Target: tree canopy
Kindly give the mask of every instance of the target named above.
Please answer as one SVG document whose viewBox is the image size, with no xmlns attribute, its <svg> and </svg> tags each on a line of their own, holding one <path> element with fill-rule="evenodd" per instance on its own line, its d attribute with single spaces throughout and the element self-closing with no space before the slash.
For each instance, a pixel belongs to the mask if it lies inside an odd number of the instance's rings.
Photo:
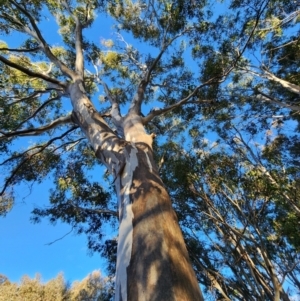
<svg viewBox="0 0 300 301">
<path fill-rule="evenodd" d="M 1 161 L 0 215 L 6 214 L 13 205 L 15 188 L 22 183 L 39 183 L 51 175 L 54 185 L 50 192 L 50 204 L 47 208 L 39 207 L 34 210 L 32 218 L 35 223 L 46 216 L 52 222 L 59 220 L 70 224 L 77 233 L 86 233 L 90 250 L 102 252 L 108 259 L 113 274 L 115 266 L 117 237 L 103 241 L 105 225 L 116 227 L 118 213 L 114 185 L 124 166 L 113 172 L 96 157 L 87 134 L 79 124 L 68 89 L 80 75 L 87 96 L 91 99 L 96 110 L 86 105 L 88 110 L 95 112 L 96 120 L 104 119 L 110 131 L 115 135 L 129 141 L 120 124 L 133 111 L 144 126 L 151 141 L 159 173 L 171 196 L 185 239 L 197 278 L 206 295 L 215 300 L 289 300 L 300 291 L 299 275 L 300 225 L 300 163 L 300 117 L 299 33 L 300 9 L 297 1 L 279 0 L 194 1 L 68 0 L 27 1 L 2 0 L 1 4 L 0 21 L 1 38 L 0 51 L 0 139 Z M 112 38 L 102 38 L 109 30 Z"/>
</svg>

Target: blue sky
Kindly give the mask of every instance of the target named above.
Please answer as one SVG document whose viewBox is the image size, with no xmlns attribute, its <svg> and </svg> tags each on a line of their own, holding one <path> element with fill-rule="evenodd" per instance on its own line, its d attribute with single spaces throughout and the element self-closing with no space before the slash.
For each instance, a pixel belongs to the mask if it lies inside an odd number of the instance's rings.
<svg viewBox="0 0 300 301">
<path fill-rule="evenodd" d="M 45 218 L 40 224 L 34 224 L 30 222 L 30 213 L 35 205 L 48 202 L 49 180 L 45 183 L 40 185 L 35 185 L 30 195 L 24 198 L 24 194 L 28 194 L 29 189 L 25 187 L 20 187 L 17 194 L 16 203 L 11 212 L 5 217 L 0 217 L 0 274 L 4 274 L 12 281 L 19 281 L 22 275 L 26 274 L 33 278 L 36 273 L 41 273 L 44 282 L 56 276 L 59 272 L 63 272 L 67 281 L 80 280 L 95 269 L 99 269 L 104 272 L 105 268 L 105 264 L 99 254 L 89 255 L 86 244 L 86 237 L 83 235 L 79 236 L 72 233 L 50 245 L 46 245 L 62 237 L 72 229 L 69 225 L 58 223 L 53 227 Z"/>
</svg>

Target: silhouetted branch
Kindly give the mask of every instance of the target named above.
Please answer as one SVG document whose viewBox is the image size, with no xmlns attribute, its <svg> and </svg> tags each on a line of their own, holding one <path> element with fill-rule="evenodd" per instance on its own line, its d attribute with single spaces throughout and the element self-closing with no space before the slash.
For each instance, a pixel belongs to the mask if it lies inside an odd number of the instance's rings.
<svg viewBox="0 0 300 301">
<path fill-rule="evenodd" d="M 61 135 L 53 138 L 48 141 L 43 145 L 39 151 L 30 155 L 26 158 L 18 165 L 16 167 L 12 172 L 10 176 L 6 179 L 2 190 L 0 193 L 0 196 L 2 196 L 5 192 L 6 189 L 22 166 L 29 160 L 33 157 L 40 153 L 46 148 L 50 145 L 55 141 L 61 139 L 67 135 L 74 130 L 78 128 L 77 126 L 74 126 Z"/>
<path fill-rule="evenodd" d="M 72 115 L 68 115 L 66 116 L 60 117 L 48 124 L 44 126 L 38 127 L 40 128 L 35 128 L 17 131 L 11 132 L 4 132 L 0 131 L 0 132 L 3 136 L 0 137 L 0 140 L 7 138 L 9 138 L 15 136 L 35 136 L 52 129 L 60 125 L 66 124 L 69 123 L 73 123 L 71 116 Z"/>
<path fill-rule="evenodd" d="M 39 78 L 51 83 L 64 87 L 65 87 L 65 83 L 62 82 L 58 80 L 48 76 L 41 73 L 35 72 L 28 69 L 18 64 L 11 61 L 0 55 L 0 61 L 7 65 L 8 66 L 18 70 L 26 74 L 31 77 Z"/>
</svg>

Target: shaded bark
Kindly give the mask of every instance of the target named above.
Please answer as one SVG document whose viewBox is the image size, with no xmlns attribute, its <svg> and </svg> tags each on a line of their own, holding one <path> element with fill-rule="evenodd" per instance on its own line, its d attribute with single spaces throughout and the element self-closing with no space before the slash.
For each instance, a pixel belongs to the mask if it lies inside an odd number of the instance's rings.
<svg viewBox="0 0 300 301">
<path fill-rule="evenodd" d="M 72 100 L 74 121 L 80 126 L 94 148 L 96 155 L 107 167 L 113 176 L 118 197 L 120 227 L 119 234 L 116 279 L 116 293 L 115 300 L 146 301 L 176 300 L 199 301 L 203 300 L 197 279 L 193 271 L 177 218 L 171 204 L 170 198 L 160 178 L 153 159 L 152 142 L 152 136 L 146 133 L 140 117 L 134 113 L 123 118 L 123 128 L 125 140 L 118 137 L 109 127 L 104 120 L 97 112 L 84 92 L 82 81 L 79 77 L 68 89 Z"/>
<path fill-rule="evenodd" d="M 194 272 L 191 266 L 188 254 L 175 213 L 172 208 L 171 202 L 168 194 L 159 176 L 153 160 L 152 151 L 148 145 L 142 143 L 138 143 L 134 146 L 130 146 L 136 157 L 137 163 L 132 174 L 131 187 L 128 188 L 129 196 L 127 196 L 125 191 L 121 189 L 120 199 L 122 203 L 120 214 L 120 231 L 122 231 L 122 223 L 126 222 L 125 210 L 123 199 L 129 197 L 129 204 L 126 205 L 132 207 L 132 233 L 120 233 L 123 237 L 126 235 L 131 235 L 132 245 L 129 264 L 126 268 L 127 276 L 127 300 L 202 300 L 201 294 L 199 288 Z M 116 300 L 124 300 L 124 290 L 122 290 L 119 270 L 117 273 L 117 296 Z M 131 167 L 127 167 L 124 171 L 120 180 L 123 185 L 123 178 L 127 177 Z M 118 259 L 122 258 L 119 253 Z"/>
</svg>

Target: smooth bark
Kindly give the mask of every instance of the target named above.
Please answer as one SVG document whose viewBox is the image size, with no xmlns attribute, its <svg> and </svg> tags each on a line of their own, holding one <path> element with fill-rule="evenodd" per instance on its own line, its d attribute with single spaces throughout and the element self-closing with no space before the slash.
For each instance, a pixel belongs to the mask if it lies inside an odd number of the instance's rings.
<svg viewBox="0 0 300 301">
<path fill-rule="evenodd" d="M 197 301 L 203 300 L 197 279 L 193 270 L 176 215 L 172 207 L 170 198 L 160 178 L 153 159 L 152 142 L 152 136 L 146 133 L 140 117 L 133 112 L 125 117 L 122 122 L 125 139 L 120 138 L 111 130 L 103 119 L 96 111 L 92 104 L 85 94 L 82 82 L 80 78 L 68 88 L 72 100 L 74 121 L 80 126 L 88 138 L 95 151 L 96 155 L 107 167 L 113 176 L 119 203 L 119 234 L 116 279 L 116 293 L 115 300 L 145 301 L 178 300 Z"/>
</svg>

